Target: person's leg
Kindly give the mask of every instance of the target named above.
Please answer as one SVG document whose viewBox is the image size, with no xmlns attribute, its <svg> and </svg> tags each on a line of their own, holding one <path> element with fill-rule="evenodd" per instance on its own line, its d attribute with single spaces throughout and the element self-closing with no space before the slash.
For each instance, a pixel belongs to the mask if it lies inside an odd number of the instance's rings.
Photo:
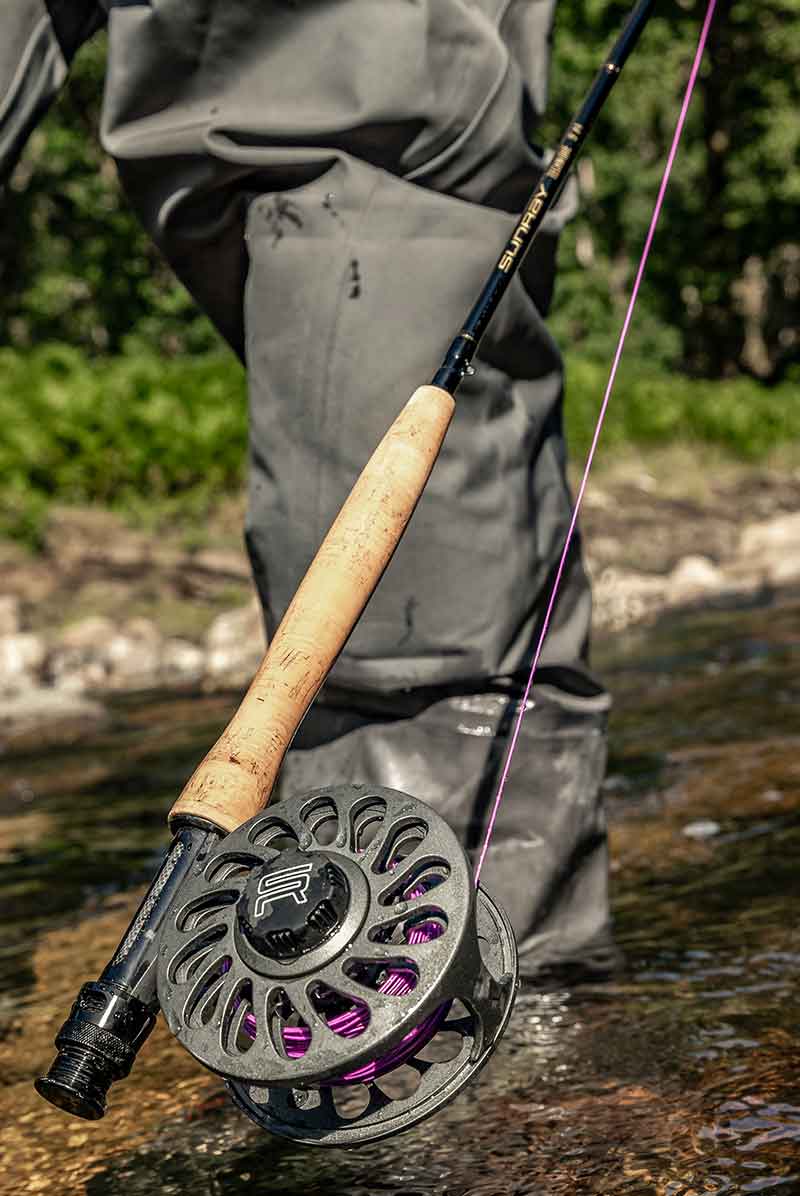
<svg viewBox="0 0 800 1196">
<path fill-rule="evenodd" d="M 248 224 L 249 274 L 245 299 L 246 344 L 250 394 L 251 463 L 247 540 L 270 631 L 285 610 L 317 547 L 378 441 L 415 388 L 430 379 L 508 234 L 505 214 L 421 189 L 343 156 L 323 177 L 285 196 L 263 196 L 252 203 Z M 561 423 L 562 369 L 559 353 L 528 293 L 518 281 L 509 290 L 483 342 L 474 375 L 464 380 L 443 448 L 408 530 L 333 673 L 334 685 L 381 692 L 435 685 L 469 685 L 521 669 L 529 655 L 571 515 Z M 583 659 L 590 617 L 589 588 L 576 550 L 565 578 L 542 663 L 567 667 Z M 289 202 L 280 239 L 275 233 L 275 212 Z"/>
<path fill-rule="evenodd" d="M 480 839 L 508 730 L 507 698 L 482 697 L 503 677 L 524 678 L 571 516 L 561 418 L 561 359 L 529 294 L 518 281 L 504 301 L 481 349 L 476 371 L 460 388 L 454 422 L 407 534 L 332 675 L 331 689 L 307 719 L 278 785 L 282 797 L 322 785 L 353 781 L 399 788 L 436 805 L 473 851 Z M 250 266 L 245 304 L 252 443 L 248 544 L 270 631 L 274 627 L 363 464 L 413 389 L 430 378 L 508 234 L 508 218 L 502 213 L 420 188 L 341 155 L 323 177 L 286 195 L 263 195 L 251 205 L 248 227 Z M 608 937 L 606 842 L 601 801 L 606 697 L 601 688 L 573 693 L 563 678 L 582 675 L 590 615 L 590 591 L 575 545 L 542 659 L 552 681 L 526 718 L 483 879 L 509 909 L 527 972 L 580 955 Z M 397 717 L 394 694 L 430 694 L 409 717 Z M 374 713 L 378 695 L 386 704 L 387 718 Z M 330 709 L 346 687 L 346 705 Z"/>
<path fill-rule="evenodd" d="M 521 974 L 532 977 L 543 968 L 571 964 L 585 968 L 606 967 L 611 943 L 607 886 L 607 843 L 600 787 L 604 770 L 607 697 L 603 692 L 575 694 L 546 683 L 533 689 L 533 704 L 524 717 L 481 882 L 508 912 L 519 946 Z M 385 710 L 407 708 L 402 717 L 356 712 L 352 699 L 339 695 L 339 706 L 317 704 L 300 733 L 300 745 L 289 754 L 277 786 L 279 799 L 345 780 L 396 788 L 425 800 L 443 815 L 475 859 L 480 851 L 518 706 L 518 697 L 486 692 L 439 698 L 413 713 L 413 695 L 386 701 Z"/>
</svg>

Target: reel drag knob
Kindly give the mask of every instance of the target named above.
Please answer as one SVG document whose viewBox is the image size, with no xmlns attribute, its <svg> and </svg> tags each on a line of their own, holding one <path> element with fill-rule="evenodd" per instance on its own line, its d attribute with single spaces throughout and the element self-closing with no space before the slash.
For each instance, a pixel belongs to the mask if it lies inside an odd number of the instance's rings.
<svg viewBox="0 0 800 1196">
<path fill-rule="evenodd" d="M 320 853 L 302 853 L 297 851 L 282 854 L 276 863 L 262 867 L 253 872 L 236 907 L 238 930 L 256 952 L 273 960 L 294 960 L 320 946 L 340 927 L 348 910 L 350 890 L 345 873 L 328 857 Z"/>
</svg>

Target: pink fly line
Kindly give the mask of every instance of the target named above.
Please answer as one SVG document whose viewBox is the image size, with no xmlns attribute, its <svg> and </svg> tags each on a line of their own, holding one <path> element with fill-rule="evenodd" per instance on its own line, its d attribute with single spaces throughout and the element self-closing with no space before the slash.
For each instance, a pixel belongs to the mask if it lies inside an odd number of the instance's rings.
<svg viewBox="0 0 800 1196">
<path fill-rule="evenodd" d="M 475 881 L 477 886 L 495 826 L 515 749 L 556 600 L 590 472 L 599 440 L 650 251 L 661 212 L 665 195 L 678 149 L 714 14 L 717 0 L 709 0 L 699 40 L 643 250 L 635 278 L 581 480 L 555 579 L 552 587 L 523 698 L 520 703 L 475 872 Z"/>
</svg>

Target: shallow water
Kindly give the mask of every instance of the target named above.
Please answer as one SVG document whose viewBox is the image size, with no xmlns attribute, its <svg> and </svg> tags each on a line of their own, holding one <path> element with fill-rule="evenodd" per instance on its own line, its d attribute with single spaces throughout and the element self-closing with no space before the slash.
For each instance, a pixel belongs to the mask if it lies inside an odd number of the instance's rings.
<svg viewBox="0 0 800 1196">
<path fill-rule="evenodd" d="M 200 1069 L 160 1027 L 143 1050 L 132 1078 L 115 1088 L 106 1120 L 91 1125 L 67 1117 L 38 1101 L 30 1082 L 51 1061 L 51 1042 L 82 980 L 97 974 L 124 927 L 165 842 L 163 817 L 190 768 L 224 723 L 236 697 L 127 699 L 115 705 L 113 724 L 90 741 L 0 758 L 3 939 L 0 966 L 3 1159 L 0 1190 L 134 1196 L 152 1193 L 254 1193 L 433 1196 L 691 1196 L 702 1193 L 800 1193 L 800 1085 L 798 871 L 800 848 L 800 600 L 786 595 L 741 609 L 690 612 L 599 645 L 598 662 L 616 697 L 607 792 L 611 822 L 616 928 L 627 961 L 612 981 L 600 984 L 554 983 L 520 996 L 503 1044 L 481 1078 L 440 1115 L 401 1137 L 356 1151 L 310 1151 L 265 1135 L 230 1108 L 217 1080 Z"/>
</svg>

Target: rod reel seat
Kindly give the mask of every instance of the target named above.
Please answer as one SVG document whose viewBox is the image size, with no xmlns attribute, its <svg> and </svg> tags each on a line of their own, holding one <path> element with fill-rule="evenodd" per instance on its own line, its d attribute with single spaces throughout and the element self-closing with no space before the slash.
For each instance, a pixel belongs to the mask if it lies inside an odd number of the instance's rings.
<svg viewBox="0 0 800 1196">
<path fill-rule="evenodd" d="M 199 1061 L 224 1077 L 237 1107 L 268 1131 L 305 1142 L 332 1145 L 360 1144 L 393 1134 L 427 1117 L 458 1093 L 486 1061 L 508 1022 L 517 983 L 516 946 L 505 915 L 475 881 L 465 852 L 444 820 L 423 802 L 393 789 L 341 784 L 287 800 L 250 819 L 220 841 L 185 882 L 161 932 L 157 982 L 159 1002 L 172 1032 Z M 397 1090 L 400 1067 L 405 1070 L 405 1089 Z"/>
</svg>

